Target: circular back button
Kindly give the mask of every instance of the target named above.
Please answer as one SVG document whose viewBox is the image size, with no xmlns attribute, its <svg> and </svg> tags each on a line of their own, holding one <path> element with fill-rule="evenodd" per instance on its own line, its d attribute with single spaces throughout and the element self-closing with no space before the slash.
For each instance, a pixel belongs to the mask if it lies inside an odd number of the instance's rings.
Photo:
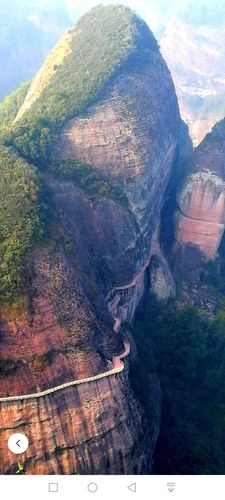
<svg viewBox="0 0 225 500">
<path fill-rule="evenodd" d="M 27 449 L 29 445 L 29 443 L 28 439 L 25 434 L 19 433 L 15 433 L 10 436 L 8 440 L 8 447 L 11 452 L 15 454 L 20 454 L 24 453 Z"/>
</svg>

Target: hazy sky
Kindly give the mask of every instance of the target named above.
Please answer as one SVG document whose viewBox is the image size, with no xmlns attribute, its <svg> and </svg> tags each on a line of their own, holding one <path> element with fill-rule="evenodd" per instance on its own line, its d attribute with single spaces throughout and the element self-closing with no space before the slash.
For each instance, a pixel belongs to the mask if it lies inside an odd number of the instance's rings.
<svg viewBox="0 0 225 500">
<path fill-rule="evenodd" d="M 105 4 L 110 4 L 115 3 L 127 5 L 141 15 L 153 30 L 157 30 L 161 26 L 181 8 L 191 3 L 193 8 L 193 0 L 124 0 L 116 1 L 104 0 L 100 1 L 92 0 L 60 0 L 65 2 L 73 12 L 73 19 L 76 20 L 82 14 L 94 6 L 100 3 Z M 212 5 L 214 4 L 215 0 L 200 0 L 201 4 Z M 195 0 L 195 4 L 198 5 L 199 0 Z M 222 5 L 225 0 L 220 0 Z"/>
<path fill-rule="evenodd" d="M 67 7 L 70 15 L 74 23 L 82 14 L 83 14 L 95 6 L 101 4 L 122 4 L 127 5 L 137 12 L 149 24 L 150 28 L 154 31 L 165 24 L 169 19 L 184 7 L 191 3 L 192 5 L 190 9 L 193 13 L 195 11 L 199 4 L 202 4 L 214 6 L 215 2 L 217 5 L 224 5 L 225 0 L 114 0 L 34 0 L 7 0 L 0 0 L 1 10 L 2 10 L 3 5 L 6 10 L 10 8 L 10 4 L 14 5 L 13 11 L 17 11 L 18 13 L 24 9 L 29 10 L 38 10 L 39 12 L 46 7 L 50 11 L 52 10 L 62 12 L 63 7 Z"/>
<path fill-rule="evenodd" d="M 68 11 L 73 22 L 75 23 L 79 17 L 96 5 L 103 4 L 122 4 L 127 5 L 139 14 L 149 25 L 152 30 L 155 31 L 167 23 L 169 19 L 191 3 L 190 11 L 194 14 L 199 5 L 205 4 L 213 6 L 212 13 L 221 9 L 214 8 L 215 3 L 219 7 L 225 3 L 225 0 L 7 0 L 0 0 L 1 9 L 10 10 L 19 13 L 24 10 L 28 12 L 36 11 L 40 12 L 46 9 L 49 11 L 58 11 L 60 15 L 65 7 Z M 14 7 L 10 7 L 11 3 Z"/>
<path fill-rule="evenodd" d="M 100 4 L 110 4 L 115 3 L 127 5 L 141 15 L 151 27 L 154 30 L 161 26 L 180 9 L 191 2 L 193 8 L 193 0 L 117 0 L 75 0 L 21 0 L 19 1 L 33 5 L 38 5 L 38 8 L 46 6 L 51 7 L 61 6 L 66 5 L 72 13 L 73 20 L 75 21 L 84 13 L 93 7 Z M 195 0 L 195 5 L 198 5 L 199 2 L 208 5 L 213 5 L 216 0 Z M 222 5 L 225 0 L 220 0 Z"/>
<path fill-rule="evenodd" d="M 177 10 L 177 5 L 185 5 L 188 0 L 126 0 L 120 1 L 104 0 L 100 1 L 92 0 L 65 0 L 65 2 L 70 8 L 73 12 L 75 17 L 76 18 L 96 5 L 100 3 L 105 4 L 110 4 L 115 3 L 127 5 L 140 14 L 148 23 L 153 29 L 157 29 L 164 21 L 168 16 L 173 14 L 173 12 Z"/>
</svg>

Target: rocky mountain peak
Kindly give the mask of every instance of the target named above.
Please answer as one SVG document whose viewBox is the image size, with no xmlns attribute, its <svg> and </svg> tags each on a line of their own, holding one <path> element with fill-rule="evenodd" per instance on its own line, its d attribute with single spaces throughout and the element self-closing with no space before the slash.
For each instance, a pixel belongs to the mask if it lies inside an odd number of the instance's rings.
<svg viewBox="0 0 225 500">
<path fill-rule="evenodd" d="M 160 249 L 159 224 L 167 186 L 182 154 L 181 147 L 187 148 L 186 130 L 181 121 L 172 79 L 153 36 L 146 24 L 127 8 L 119 6 L 99 6 L 85 15 L 54 49 L 33 81 L 15 122 L 4 141 L 17 151 L 16 161 L 20 163 L 22 156 L 36 165 L 34 172 L 40 180 L 39 192 L 29 210 L 40 211 L 40 222 L 45 221 L 44 238 L 29 240 L 29 260 L 24 246 L 20 251 L 20 265 L 15 271 L 23 274 L 22 285 L 29 305 L 27 317 L 1 315 L 0 329 L 3 340 L 4 376 L 0 380 L 1 405 L 11 405 L 4 413 L 4 443 L 11 428 L 29 425 L 42 440 L 42 448 L 37 450 L 39 440 L 33 440 L 32 454 L 28 456 L 31 471 L 63 473 L 143 473 L 151 470 L 153 452 L 158 432 L 160 408 L 160 388 L 154 377 L 149 378 L 148 390 L 152 393 L 154 407 L 146 442 L 144 436 L 147 424 L 143 411 L 132 390 L 129 377 L 129 360 L 133 353 L 131 336 L 128 326 L 150 285 L 149 263 L 156 253 L 162 270 L 154 276 L 155 289 L 167 296 L 174 292 L 173 279 Z M 41 431 L 48 407 L 57 418 L 57 440 L 53 435 L 54 430 Z M 3 466 L 10 474 L 13 458 L 5 449 Z M 13 245 L 6 248 L 12 258 L 18 247 Z M 22 407 L 17 397 L 31 395 L 29 405 L 24 397 Z M 69 433 L 63 428 L 67 420 L 71 423 Z M 5 173 L 10 176 L 11 160 Z M 48 454 L 48 460 L 43 460 L 43 454 Z M 81 460 L 80 449 L 85 460 Z"/>
<path fill-rule="evenodd" d="M 145 23 L 126 7 L 109 5 L 96 7 L 82 17 L 73 29 L 69 30 L 62 38 L 47 58 L 34 80 L 16 120 L 20 119 L 33 105 L 32 113 L 40 113 L 50 120 L 55 122 L 77 114 L 98 94 L 125 60 L 133 53 L 139 52 L 139 57 L 143 59 L 147 51 L 156 49 L 156 43 Z"/>
</svg>

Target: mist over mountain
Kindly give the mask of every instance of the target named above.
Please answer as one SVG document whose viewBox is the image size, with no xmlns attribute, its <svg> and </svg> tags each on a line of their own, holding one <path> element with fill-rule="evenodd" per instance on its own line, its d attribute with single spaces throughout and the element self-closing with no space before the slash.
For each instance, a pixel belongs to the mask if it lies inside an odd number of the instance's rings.
<svg viewBox="0 0 225 500">
<path fill-rule="evenodd" d="M 186 5 L 182 4 L 182 2 L 178 3 L 178 7 L 177 12 L 179 18 L 184 22 L 189 25 L 194 26 L 215 26 L 213 27 L 220 26 L 223 21 L 225 14 L 225 7 L 224 3 L 220 0 L 210 1 L 201 1 L 195 2 L 192 0 L 190 2 L 186 2 Z"/>
<path fill-rule="evenodd" d="M 19 1 L 19 10 L 17 0 L 10 0 L 6 2 L 3 0 L 0 1 L 0 98 L 11 92 L 23 81 L 30 80 L 40 66 L 44 58 L 56 42 L 60 36 L 71 23 L 67 9 L 59 2 L 44 6 L 38 2 L 25 0 Z"/>
<path fill-rule="evenodd" d="M 75 22 L 83 14 L 90 8 L 97 4 L 96 0 L 86 0 L 82 1 L 66 0 L 49 1 L 43 0 L 39 1 L 35 0 L 21 0 L 18 7 L 18 1 L 14 0 L 5 1 L 1 0 L 0 3 L 0 99 L 12 91 L 22 82 L 31 78 L 39 68 L 45 57 L 63 32 Z M 146 0 L 135 1 L 137 0 L 128 0 L 125 4 L 136 10 L 149 24 L 155 33 L 160 33 L 170 17 L 176 11 L 178 3 L 176 0 L 169 2 L 166 0 L 159 1 L 153 0 L 150 5 Z M 109 1 L 102 1 L 103 4 L 112 3 Z"/>
<path fill-rule="evenodd" d="M 182 117 L 189 126 L 190 133 L 195 145 L 198 145 L 216 122 L 225 116 L 225 102 L 224 98 L 225 90 L 225 5 L 219 0 L 209 4 L 203 2 L 191 3 L 185 8 L 180 7 L 177 14 L 168 22 L 160 39 L 161 50 L 171 72 L 175 84 Z"/>
<path fill-rule="evenodd" d="M 163 55 L 167 62 L 174 80 L 181 110 L 182 117 L 189 126 L 190 132 L 195 144 L 199 142 L 215 123 L 219 119 L 223 118 L 225 111 L 223 95 L 225 89 L 222 75 L 224 52 L 224 32 L 223 23 L 225 7 L 221 1 L 205 0 L 196 4 L 191 0 L 176 1 L 158 0 L 149 1 L 145 0 L 128 0 L 124 3 L 136 10 L 147 22 L 160 42 Z M 20 83 L 31 79 L 39 68 L 44 58 L 62 33 L 90 8 L 96 5 L 96 0 L 86 0 L 82 1 L 64 0 L 50 1 L 22 0 L 19 10 L 17 1 L 11 0 L 7 2 L 0 0 L 0 99 L 15 89 Z M 111 4 L 108 0 L 102 4 Z"/>
</svg>

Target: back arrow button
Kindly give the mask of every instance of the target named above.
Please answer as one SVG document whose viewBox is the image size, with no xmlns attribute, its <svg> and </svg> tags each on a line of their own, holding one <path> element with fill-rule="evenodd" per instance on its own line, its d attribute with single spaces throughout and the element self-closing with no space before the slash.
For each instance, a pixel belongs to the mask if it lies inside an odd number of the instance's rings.
<svg viewBox="0 0 225 500">
<path fill-rule="evenodd" d="M 136 493 L 136 483 L 133 483 L 127 487 L 129 490 Z"/>
<path fill-rule="evenodd" d="M 8 440 L 8 447 L 11 452 L 15 454 L 24 454 L 27 449 L 29 445 L 29 443 L 28 439 L 25 434 L 19 433 L 15 433 L 10 436 Z"/>
</svg>

